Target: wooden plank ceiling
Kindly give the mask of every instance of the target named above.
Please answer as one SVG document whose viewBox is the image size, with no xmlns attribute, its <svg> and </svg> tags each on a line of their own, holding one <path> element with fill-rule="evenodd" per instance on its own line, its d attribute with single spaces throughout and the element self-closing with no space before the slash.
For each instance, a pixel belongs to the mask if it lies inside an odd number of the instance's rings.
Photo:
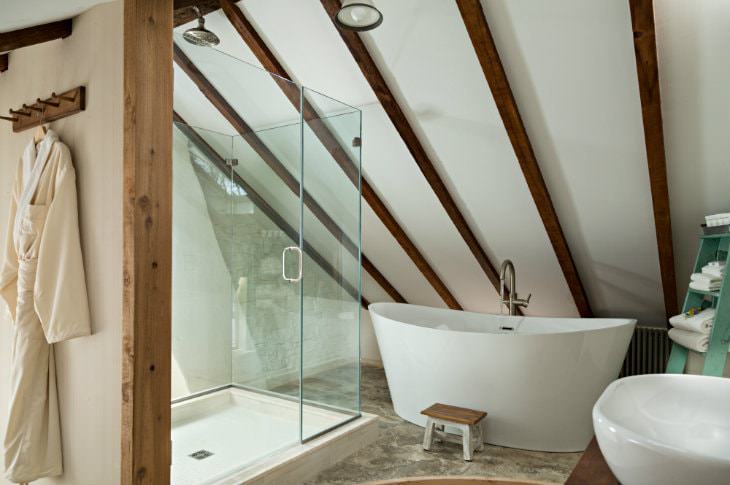
<svg viewBox="0 0 730 485">
<path fill-rule="evenodd" d="M 446 304 L 453 309 L 462 309 L 461 305 L 407 234 L 375 191 L 365 177 L 362 177 L 362 196 L 436 291 Z M 292 78 L 237 6 L 231 0 L 221 0 L 221 7 L 235 28 L 266 70 L 286 79 Z M 313 106 L 305 100 L 304 107 L 304 118 L 317 136 L 342 169 L 355 184 L 353 174 L 354 166 L 345 149 L 341 147 L 335 136 L 324 123 L 322 123 Z M 300 107 L 298 90 L 293 89 L 289 83 L 277 82 L 287 97 L 298 111 Z"/>
<path fill-rule="evenodd" d="M 655 228 L 664 301 L 665 313 L 668 318 L 678 313 L 676 278 L 674 264 L 674 255 L 664 141 L 656 42 L 653 0 L 629 0 L 631 14 L 634 46 L 639 90 L 641 105 Z"/>
<path fill-rule="evenodd" d="M 460 13 L 512 145 L 518 162 L 522 171 L 554 251 L 579 313 L 583 317 L 593 316 L 586 292 L 542 174 L 494 41 L 485 15 L 480 0 L 456 0 Z"/>
</svg>

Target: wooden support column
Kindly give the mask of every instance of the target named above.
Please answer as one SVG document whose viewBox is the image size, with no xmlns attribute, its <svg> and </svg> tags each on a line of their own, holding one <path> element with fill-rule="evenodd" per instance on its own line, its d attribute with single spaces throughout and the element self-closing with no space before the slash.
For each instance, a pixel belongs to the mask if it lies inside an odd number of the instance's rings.
<svg viewBox="0 0 730 485">
<path fill-rule="evenodd" d="M 678 305 L 668 187 L 661 106 L 653 4 L 653 0 L 629 0 L 632 22 L 633 37 L 644 132 L 656 235 L 666 318 L 678 314 Z"/>
<path fill-rule="evenodd" d="M 577 309 L 581 317 L 589 317 L 593 316 L 583 284 L 581 280 L 537 160 L 504 69 L 480 1 L 476 0 L 456 0 L 457 5 L 499 112 L 536 207 L 563 273 Z"/>
<path fill-rule="evenodd" d="M 124 0 L 124 117 L 123 218 L 124 236 L 122 422 L 121 485 L 168 485 L 170 480 L 171 450 L 170 432 L 171 370 L 172 198 L 172 144 L 173 82 L 172 59 L 173 0 Z"/>
</svg>

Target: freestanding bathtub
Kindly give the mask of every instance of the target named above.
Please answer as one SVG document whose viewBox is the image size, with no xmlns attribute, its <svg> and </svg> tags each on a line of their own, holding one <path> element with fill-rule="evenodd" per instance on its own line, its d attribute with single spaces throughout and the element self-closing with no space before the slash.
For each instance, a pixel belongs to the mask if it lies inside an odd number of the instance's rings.
<svg viewBox="0 0 730 485">
<path fill-rule="evenodd" d="M 437 402 L 487 411 L 485 441 L 492 444 L 531 450 L 562 452 L 584 451 L 593 434 L 591 411 L 595 402 L 610 382 L 617 378 L 636 323 L 634 319 L 594 319 L 523 317 L 474 313 L 395 303 L 376 303 L 369 306 L 395 411 L 403 419 L 424 427 L 426 418 L 419 411 Z"/>
</svg>

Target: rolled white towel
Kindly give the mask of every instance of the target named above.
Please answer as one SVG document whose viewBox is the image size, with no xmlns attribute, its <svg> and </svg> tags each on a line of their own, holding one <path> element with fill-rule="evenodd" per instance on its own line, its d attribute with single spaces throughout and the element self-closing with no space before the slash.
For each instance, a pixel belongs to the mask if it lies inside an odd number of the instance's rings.
<svg viewBox="0 0 730 485">
<path fill-rule="evenodd" d="M 711 261 L 707 263 L 706 267 L 724 268 L 726 265 L 726 261 L 720 260 L 716 260 L 718 261 Z"/>
<path fill-rule="evenodd" d="M 708 283 L 695 281 L 691 281 L 689 285 L 690 288 L 700 291 L 714 291 L 719 289 L 721 285 L 720 282 L 714 283 Z"/>
<path fill-rule="evenodd" d="M 709 344 L 709 335 L 675 328 L 671 328 L 668 333 L 669 338 L 675 342 L 691 350 L 704 353 L 707 352 Z"/>
<path fill-rule="evenodd" d="M 714 321 L 715 313 L 715 309 L 711 308 L 707 308 L 690 317 L 686 314 L 682 314 L 671 317 L 669 321 L 672 326 L 679 329 L 706 334 L 710 334 Z"/>
<path fill-rule="evenodd" d="M 714 274 L 706 273 L 705 274 L 704 269 L 702 273 L 693 273 L 691 276 L 691 281 L 700 282 L 714 283 L 715 282 L 720 283 L 722 278 L 719 276 Z"/>
</svg>

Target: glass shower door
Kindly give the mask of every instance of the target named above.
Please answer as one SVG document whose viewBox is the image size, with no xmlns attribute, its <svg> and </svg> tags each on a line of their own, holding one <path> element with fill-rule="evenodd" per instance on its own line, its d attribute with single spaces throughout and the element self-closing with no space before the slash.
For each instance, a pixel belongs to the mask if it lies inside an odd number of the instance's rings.
<svg viewBox="0 0 730 485">
<path fill-rule="evenodd" d="M 303 202 L 302 223 L 304 266 L 301 291 L 302 295 L 301 358 L 302 440 L 307 441 L 360 415 L 359 378 L 359 331 L 361 311 L 360 294 L 360 155 L 361 111 L 309 89 L 303 87 L 302 158 Z"/>
</svg>

